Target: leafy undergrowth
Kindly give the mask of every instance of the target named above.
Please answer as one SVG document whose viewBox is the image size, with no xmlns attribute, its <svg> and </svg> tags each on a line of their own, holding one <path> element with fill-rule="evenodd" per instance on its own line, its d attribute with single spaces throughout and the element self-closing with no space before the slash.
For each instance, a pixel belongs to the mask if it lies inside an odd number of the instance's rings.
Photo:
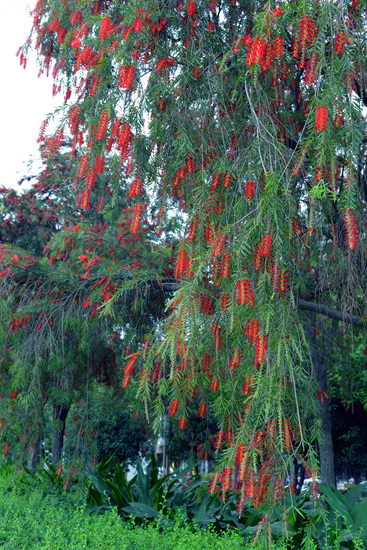
<svg viewBox="0 0 367 550">
<path fill-rule="evenodd" d="M 145 526 L 136 526 L 133 520 L 123 521 L 114 507 L 111 512 L 103 514 L 93 514 L 89 512 L 81 495 L 76 492 L 71 496 L 67 494 L 48 494 L 49 484 L 41 484 L 37 487 L 23 478 L 15 480 L 9 473 L 7 477 L 0 473 L 0 549 L 13 550 L 80 550 L 84 549 L 99 550 L 210 550 L 242 550 L 251 547 L 251 543 L 247 544 L 242 536 L 235 532 L 223 532 L 220 536 L 209 529 L 204 531 L 187 524 L 184 518 L 165 527 L 159 526 L 159 521 L 149 523 Z"/>
</svg>

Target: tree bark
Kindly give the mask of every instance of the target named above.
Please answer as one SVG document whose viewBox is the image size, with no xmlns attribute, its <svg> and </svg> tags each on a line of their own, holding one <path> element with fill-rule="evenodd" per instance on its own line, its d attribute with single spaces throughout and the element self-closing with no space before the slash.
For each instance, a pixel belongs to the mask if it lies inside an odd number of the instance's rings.
<svg viewBox="0 0 367 550">
<path fill-rule="evenodd" d="M 56 466 L 60 459 L 63 447 L 65 426 L 67 415 L 69 411 L 69 407 L 65 407 L 61 405 L 55 405 L 53 411 L 53 417 L 52 440 L 52 465 Z"/>
<path fill-rule="evenodd" d="M 39 454 L 41 439 L 41 435 L 40 433 L 37 437 L 32 450 L 29 453 L 27 461 L 27 467 L 34 473 L 39 461 Z"/>
<path fill-rule="evenodd" d="M 338 324 L 338 321 L 334 320 L 330 331 L 328 335 L 322 334 L 323 343 L 321 351 L 319 351 L 316 339 L 316 312 L 311 312 L 307 314 L 305 325 L 305 330 L 310 349 L 310 353 L 318 389 L 320 393 L 319 416 L 321 421 L 319 449 L 320 457 L 320 475 L 322 483 L 331 486 L 335 485 L 334 455 L 332 438 L 330 414 L 329 401 L 325 396 L 327 392 L 328 349 L 335 335 Z M 325 335 L 327 339 L 325 343 Z"/>
</svg>

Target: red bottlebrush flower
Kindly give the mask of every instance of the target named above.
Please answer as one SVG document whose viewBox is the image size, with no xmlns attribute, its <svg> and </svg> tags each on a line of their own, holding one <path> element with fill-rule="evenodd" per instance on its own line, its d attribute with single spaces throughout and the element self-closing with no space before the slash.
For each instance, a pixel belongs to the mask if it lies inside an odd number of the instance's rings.
<svg viewBox="0 0 367 550">
<path fill-rule="evenodd" d="M 227 236 L 225 233 L 221 233 L 218 238 L 214 246 L 213 251 L 213 257 L 217 257 L 221 255 L 224 247 L 225 247 Z"/>
<path fill-rule="evenodd" d="M 255 182 L 252 180 L 246 182 L 245 194 L 247 199 L 250 200 L 253 198 L 255 190 Z"/>
<path fill-rule="evenodd" d="M 241 350 L 238 348 L 236 348 L 233 353 L 232 357 L 229 364 L 230 367 L 233 371 L 239 364 L 240 366 L 242 355 Z"/>
<path fill-rule="evenodd" d="M 187 11 L 188 16 L 193 16 L 195 14 L 196 8 L 196 2 L 192 0 L 189 0 L 188 4 Z"/>
<path fill-rule="evenodd" d="M 134 66 L 128 65 L 124 65 L 120 67 L 119 78 L 119 86 L 123 89 L 127 90 L 131 90 L 132 88 L 135 75 L 136 69 Z"/>
<path fill-rule="evenodd" d="M 254 261 L 254 269 L 257 270 L 261 270 L 262 268 L 262 260 L 260 247 L 258 244 L 255 248 Z"/>
<path fill-rule="evenodd" d="M 102 18 L 101 23 L 99 37 L 101 40 L 105 40 L 110 33 L 111 29 L 112 26 L 110 17 L 107 16 Z"/>
<path fill-rule="evenodd" d="M 221 300 L 221 307 L 222 311 L 225 311 L 229 306 L 230 297 L 229 294 L 223 294 Z"/>
<path fill-rule="evenodd" d="M 218 320 L 216 319 L 214 319 L 212 325 L 211 329 L 210 331 L 212 335 L 215 335 L 217 333 L 218 329 Z"/>
<path fill-rule="evenodd" d="M 172 58 L 163 58 L 159 60 L 156 65 L 155 70 L 158 73 L 174 64 L 175 60 Z"/>
<path fill-rule="evenodd" d="M 253 306 L 255 303 L 255 298 L 250 279 L 239 279 L 237 282 L 237 296 L 238 304 L 241 305 L 248 303 L 248 305 Z"/>
<path fill-rule="evenodd" d="M 336 35 L 335 44 L 335 51 L 337 55 L 341 55 L 344 49 L 345 45 L 349 43 L 350 41 L 345 32 Z"/>
<path fill-rule="evenodd" d="M 187 261 L 186 274 L 187 278 L 193 278 L 195 273 L 193 268 L 194 266 L 194 258 L 191 256 L 190 256 Z"/>
<path fill-rule="evenodd" d="M 14 390 L 13 389 L 11 396 L 12 399 L 16 399 L 18 395 L 18 391 Z"/>
<path fill-rule="evenodd" d="M 208 25 L 208 32 L 213 32 L 215 28 L 215 25 L 213 21 L 211 20 L 209 20 Z"/>
<path fill-rule="evenodd" d="M 124 122 L 121 127 L 118 138 L 118 146 L 121 147 L 122 145 L 131 141 L 131 127 L 129 123 L 128 122 Z"/>
<path fill-rule="evenodd" d="M 272 241 L 273 237 L 269 234 L 265 234 L 262 240 L 260 251 L 260 255 L 263 257 L 269 257 L 271 248 Z"/>
<path fill-rule="evenodd" d="M 328 111 L 326 107 L 323 106 L 316 109 L 316 127 L 318 132 L 325 131 L 327 127 L 327 123 Z"/>
<path fill-rule="evenodd" d="M 6 456 L 8 454 L 9 450 L 9 444 L 10 443 L 6 442 L 5 441 L 3 451 L 3 455 Z"/>
<path fill-rule="evenodd" d="M 273 46 L 273 52 L 274 58 L 279 60 L 282 58 L 283 54 L 284 40 L 279 36 L 278 36 L 274 39 Z"/>
<path fill-rule="evenodd" d="M 179 405 L 179 399 L 173 399 L 170 405 L 169 415 L 170 417 L 174 417 L 177 413 Z"/>
<path fill-rule="evenodd" d="M 222 478 L 222 487 L 223 493 L 224 493 L 228 492 L 232 485 L 232 469 L 229 467 L 225 467 L 224 470 Z"/>
<path fill-rule="evenodd" d="M 252 387 L 253 385 L 253 377 L 250 375 L 249 377 L 245 379 L 243 389 L 243 394 L 245 395 L 249 395 Z"/>
<path fill-rule="evenodd" d="M 255 362 L 258 363 L 264 363 L 267 349 L 268 339 L 266 335 L 262 334 L 256 338 L 255 358 Z"/>
<path fill-rule="evenodd" d="M 326 400 L 330 398 L 330 396 L 326 391 L 322 390 L 317 390 L 317 392 L 316 396 L 318 400 L 321 404 L 324 404 Z"/>
<path fill-rule="evenodd" d="M 282 424 L 284 446 L 287 451 L 291 451 L 292 449 L 292 431 L 291 431 L 289 419 L 283 419 Z"/>
<path fill-rule="evenodd" d="M 256 63 L 260 63 L 264 56 L 266 52 L 266 42 L 264 38 L 257 37 L 248 41 L 249 48 L 246 59 L 246 63 L 249 68 Z"/>
<path fill-rule="evenodd" d="M 213 244 L 215 237 L 214 231 L 212 226 L 210 223 L 206 223 L 205 227 L 204 228 L 204 237 L 206 242 L 208 246 L 211 246 Z"/>
<path fill-rule="evenodd" d="M 186 169 L 187 174 L 195 172 L 194 171 L 194 161 L 192 157 L 191 156 L 187 156 L 189 157 L 186 157 L 185 161 Z"/>
<path fill-rule="evenodd" d="M 56 475 L 59 477 L 61 477 L 63 469 L 63 465 L 61 464 L 59 464 L 57 470 Z"/>
<path fill-rule="evenodd" d="M 104 157 L 97 155 L 95 159 L 95 172 L 96 174 L 101 173 L 103 173 L 104 169 Z"/>
<path fill-rule="evenodd" d="M 222 184 L 224 188 L 229 188 L 231 184 L 232 176 L 232 174 L 228 172 L 227 171 L 224 175 L 223 180 L 223 184 Z"/>
<path fill-rule="evenodd" d="M 222 349 L 222 333 L 220 328 L 219 327 L 217 331 L 215 334 L 215 338 L 214 345 L 216 350 L 219 351 Z"/>
<path fill-rule="evenodd" d="M 259 334 L 259 321 L 254 319 L 247 323 L 247 328 L 246 326 L 245 334 L 249 336 L 250 338 L 251 343 L 254 344 Z"/>
<path fill-rule="evenodd" d="M 341 128 L 343 126 L 343 122 L 344 122 L 342 114 L 338 113 L 336 113 L 334 119 L 333 125 L 337 128 Z"/>
<path fill-rule="evenodd" d="M 134 179 L 131 184 L 130 188 L 127 194 L 128 194 L 129 197 L 135 197 L 140 195 L 142 188 L 142 181 L 139 176 L 140 175 L 136 174 Z"/>
<path fill-rule="evenodd" d="M 202 368 L 203 372 L 209 372 L 210 368 L 211 360 L 212 359 L 210 355 L 209 355 L 206 351 L 203 359 L 202 362 Z"/>
<path fill-rule="evenodd" d="M 104 110 L 101 115 L 96 137 L 97 140 L 103 140 L 105 137 L 107 130 L 108 123 L 109 119 L 109 115 L 108 110 Z"/>
<path fill-rule="evenodd" d="M 356 217 L 353 212 L 351 208 L 347 208 L 344 215 L 344 219 L 346 231 L 346 242 L 348 247 L 352 250 L 356 249 L 359 234 L 357 228 L 357 222 Z"/>
<path fill-rule="evenodd" d="M 211 187 L 210 191 L 212 191 L 217 187 L 219 186 L 222 176 L 223 175 L 219 172 L 217 172 L 213 175 Z"/>
<path fill-rule="evenodd" d="M 134 21 L 134 31 L 136 32 L 140 32 L 142 28 L 143 25 L 142 20 L 141 18 L 136 18 Z"/>
<path fill-rule="evenodd" d="M 180 417 L 179 424 L 179 428 L 183 430 L 183 428 L 184 430 L 187 424 L 187 419 L 184 417 Z"/>
<path fill-rule="evenodd" d="M 131 233 L 137 235 L 138 235 L 141 223 L 141 219 L 143 210 L 143 204 L 139 203 L 134 206 L 134 213 L 132 222 L 131 227 Z"/>
<path fill-rule="evenodd" d="M 211 383 L 211 390 L 214 394 L 215 393 L 218 391 L 219 387 L 219 379 L 213 379 Z"/>
<path fill-rule="evenodd" d="M 199 215 L 198 213 L 195 217 L 194 221 L 191 222 L 190 230 L 189 235 L 187 239 L 187 242 L 191 243 L 194 242 L 196 236 L 197 230 L 199 223 Z"/>
<path fill-rule="evenodd" d="M 176 279 L 182 279 L 183 276 L 186 270 L 187 264 L 187 254 L 186 249 L 181 248 L 178 252 L 178 255 L 174 273 Z"/>
<path fill-rule="evenodd" d="M 217 437 L 214 446 L 214 448 L 217 450 L 221 449 L 223 443 L 224 435 L 224 431 L 218 431 L 217 433 Z"/>
<path fill-rule="evenodd" d="M 96 176 L 95 170 L 94 167 L 90 167 L 92 168 L 89 168 L 86 178 L 86 188 L 89 192 L 91 190 L 95 182 Z"/>
<path fill-rule="evenodd" d="M 199 408 L 199 416 L 200 418 L 204 418 L 206 416 L 207 410 L 207 403 L 205 402 L 201 402 Z"/>
<path fill-rule="evenodd" d="M 287 288 L 289 280 L 289 275 L 287 270 L 283 270 L 279 278 L 279 289 L 282 296 L 285 296 L 287 291 Z"/>
<path fill-rule="evenodd" d="M 266 432 L 268 437 L 272 438 L 270 439 L 275 439 L 275 435 L 276 423 L 277 423 L 275 419 L 270 419 L 268 423 L 267 432 Z"/>
<path fill-rule="evenodd" d="M 201 77 L 200 76 L 201 71 L 199 67 L 194 67 L 192 70 L 193 77 L 196 81 L 197 80 Z"/>
<path fill-rule="evenodd" d="M 124 375 L 131 375 L 137 362 L 138 358 L 138 352 L 136 352 L 132 354 L 128 357 L 130 358 L 124 370 Z"/>
</svg>

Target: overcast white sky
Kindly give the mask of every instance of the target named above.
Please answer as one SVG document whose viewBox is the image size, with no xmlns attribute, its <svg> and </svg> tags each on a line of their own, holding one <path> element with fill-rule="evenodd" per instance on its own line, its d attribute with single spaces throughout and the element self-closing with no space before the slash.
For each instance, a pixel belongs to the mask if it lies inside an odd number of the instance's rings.
<svg viewBox="0 0 367 550">
<path fill-rule="evenodd" d="M 0 134 L 0 186 L 19 188 L 17 183 L 21 176 L 26 173 L 26 163 L 31 155 L 37 156 L 37 146 L 36 142 L 40 126 L 46 115 L 62 102 L 62 95 L 52 98 L 52 78 L 41 77 L 37 79 L 38 71 L 34 54 L 28 62 L 26 70 L 20 67 L 19 60 L 15 55 L 19 46 L 24 43 L 29 33 L 32 23 L 29 13 L 36 3 L 36 0 L 0 0 L 2 22 L 0 36 L 0 64 L 1 70 L 0 105 L 2 110 L 0 122 L 1 129 Z"/>
</svg>

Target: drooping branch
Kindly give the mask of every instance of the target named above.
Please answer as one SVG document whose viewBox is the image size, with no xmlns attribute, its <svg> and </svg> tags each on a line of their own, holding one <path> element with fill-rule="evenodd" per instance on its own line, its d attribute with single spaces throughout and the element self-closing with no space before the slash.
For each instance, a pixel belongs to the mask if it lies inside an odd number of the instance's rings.
<svg viewBox="0 0 367 550">
<path fill-rule="evenodd" d="M 356 315 L 344 315 L 342 311 L 335 310 L 323 304 L 311 302 L 305 301 L 307 300 L 298 299 L 297 304 L 298 308 L 322 314 L 334 319 L 351 324 L 358 327 L 363 328 L 367 327 L 367 322 L 360 317 Z"/>
</svg>

